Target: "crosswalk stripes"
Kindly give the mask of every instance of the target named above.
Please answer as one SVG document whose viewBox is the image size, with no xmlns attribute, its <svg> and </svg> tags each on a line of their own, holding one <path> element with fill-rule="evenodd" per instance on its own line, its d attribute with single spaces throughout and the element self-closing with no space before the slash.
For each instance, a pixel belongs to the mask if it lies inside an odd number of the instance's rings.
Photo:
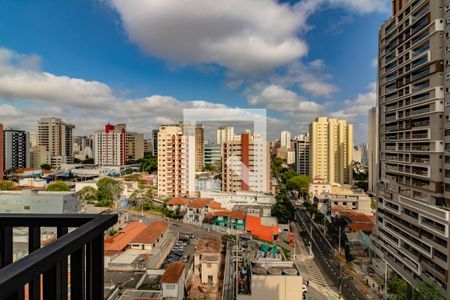
<svg viewBox="0 0 450 300">
<path fill-rule="evenodd" d="M 309 276 L 309 280 L 321 285 L 325 286 L 329 285 L 328 284 L 325 278 L 322 274 L 320 270 L 317 265 L 313 259 L 309 259 L 304 262 L 304 266 Z"/>
</svg>

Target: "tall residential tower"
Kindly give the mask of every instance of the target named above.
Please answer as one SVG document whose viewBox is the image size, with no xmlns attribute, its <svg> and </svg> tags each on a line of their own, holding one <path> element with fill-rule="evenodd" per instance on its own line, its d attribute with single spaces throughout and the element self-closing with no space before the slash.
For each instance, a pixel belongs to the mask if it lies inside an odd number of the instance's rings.
<svg viewBox="0 0 450 300">
<path fill-rule="evenodd" d="M 41 118 L 38 122 L 38 146 L 43 146 L 49 153 L 51 160 L 51 166 L 58 166 L 62 163 L 69 163 L 73 162 L 73 130 L 76 126 L 69 124 L 67 124 L 58 118 Z"/>
<path fill-rule="evenodd" d="M 394 271 L 415 287 L 423 280 L 431 279 L 441 286 L 447 297 L 450 297 L 449 277 L 450 173 L 450 10 L 449 1 L 431 0 L 394 0 L 393 5 L 393 14 L 381 27 L 379 33 L 379 48 L 378 93 L 380 170 L 377 217 L 377 238 L 375 242 L 379 250 L 376 254 L 386 262 L 390 270 Z"/>
<path fill-rule="evenodd" d="M 318 117 L 309 125 L 310 153 L 310 178 L 315 179 L 319 178 L 329 183 L 352 184 L 352 169 L 353 131 L 353 127 L 344 120 L 335 119 L 324 117 Z"/>
</svg>

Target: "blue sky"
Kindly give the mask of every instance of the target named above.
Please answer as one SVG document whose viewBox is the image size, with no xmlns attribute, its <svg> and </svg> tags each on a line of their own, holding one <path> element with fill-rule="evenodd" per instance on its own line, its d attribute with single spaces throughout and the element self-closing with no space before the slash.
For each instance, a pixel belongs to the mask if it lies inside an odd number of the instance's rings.
<svg viewBox="0 0 450 300">
<path fill-rule="evenodd" d="M 6 125 L 34 130 L 37 118 L 54 114 L 75 123 L 78 134 L 87 134 L 93 132 L 106 122 L 126 122 L 132 130 L 148 132 L 160 124 L 180 120 L 182 108 L 206 107 L 210 108 L 235 107 L 268 108 L 270 133 L 273 138 L 282 130 L 288 129 L 294 134 L 301 133 L 316 114 L 344 118 L 355 124 L 355 143 L 366 141 L 367 109 L 375 103 L 374 83 L 376 79 L 375 61 L 377 46 L 377 29 L 389 14 L 388 0 L 303 0 L 280 3 L 272 0 L 229 0 L 219 1 L 197 0 L 84 0 L 54 1 L 2 1 L 0 12 L 0 121 Z"/>
</svg>

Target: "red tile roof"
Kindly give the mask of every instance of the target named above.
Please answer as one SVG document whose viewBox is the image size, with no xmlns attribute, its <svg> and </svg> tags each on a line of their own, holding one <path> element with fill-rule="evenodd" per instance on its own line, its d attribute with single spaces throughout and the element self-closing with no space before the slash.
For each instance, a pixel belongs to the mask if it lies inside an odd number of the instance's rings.
<svg viewBox="0 0 450 300">
<path fill-rule="evenodd" d="M 160 279 L 161 284 L 162 283 L 177 283 L 180 278 L 185 266 L 183 262 L 178 261 L 169 265 L 164 273 Z"/>
<path fill-rule="evenodd" d="M 217 212 L 213 213 L 213 216 L 226 216 L 227 218 L 238 219 L 245 219 L 246 215 L 246 213 L 245 212 L 237 211 L 219 211 L 221 212 Z"/>
<path fill-rule="evenodd" d="M 366 233 L 370 233 L 374 230 L 375 226 L 375 224 L 373 223 L 352 223 L 347 226 L 349 227 L 351 232 L 355 232 L 362 231 Z"/>
<path fill-rule="evenodd" d="M 107 238 L 104 242 L 104 246 L 105 254 L 111 254 L 116 253 L 119 251 L 123 251 L 127 246 L 130 241 L 141 233 L 146 228 L 145 224 L 138 222 L 132 222 L 118 232 L 115 236 Z"/>
<path fill-rule="evenodd" d="M 167 222 L 161 221 L 156 221 L 147 225 L 145 229 L 138 235 L 130 241 L 130 243 L 139 244 L 154 244 L 159 236 L 165 232 L 168 229 L 169 225 Z"/>
<path fill-rule="evenodd" d="M 279 232 L 279 227 L 277 226 L 268 226 L 261 224 L 261 219 L 260 217 L 247 215 L 246 218 L 246 231 L 251 233 L 253 236 L 258 238 L 272 243 L 274 235 L 278 234 Z"/>
<path fill-rule="evenodd" d="M 198 198 L 189 203 L 187 207 L 190 208 L 203 208 L 208 206 L 213 200 L 212 198 Z"/>
<path fill-rule="evenodd" d="M 215 201 L 212 201 L 208 206 L 209 208 L 214 209 L 222 209 L 222 208 L 221 204 Z"/>
<path fill-rule="evenodd" d="M 170 199 L 167 203 L 167 205 L 181 205 L 188 204 L 190 200 L 187 198 L 174 198 Z"/>
</svg>

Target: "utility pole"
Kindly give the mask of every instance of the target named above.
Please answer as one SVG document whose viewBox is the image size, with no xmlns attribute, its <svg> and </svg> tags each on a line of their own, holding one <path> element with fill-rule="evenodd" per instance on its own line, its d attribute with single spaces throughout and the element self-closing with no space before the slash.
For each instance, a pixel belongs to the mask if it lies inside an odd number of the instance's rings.
<svg viewBox="0 0 450 300">
<path fill-rule="evenodd" d="M 238 264 L 238 259 L 239 241 L 239 236 L 240 235 L 236 234 L 236 246 L 235 263 L 235 272 L 236 276 L 235 281 L 235 299 L 237 299 L 238 295 L 238 287 L 239 281 Z"/>
<path fill-rule="evenodd" d="M 341 252 L 341 226 L 339 226 L 339 237 L 338 250 L 339 255 Z"/>
<path fill-rule="evenodd" d="M 387 294 L 387 282 L 388 270 L 387 263 L 385 260 L 385 267 L 384 282 L 384 294 Z"/>
</svg>

